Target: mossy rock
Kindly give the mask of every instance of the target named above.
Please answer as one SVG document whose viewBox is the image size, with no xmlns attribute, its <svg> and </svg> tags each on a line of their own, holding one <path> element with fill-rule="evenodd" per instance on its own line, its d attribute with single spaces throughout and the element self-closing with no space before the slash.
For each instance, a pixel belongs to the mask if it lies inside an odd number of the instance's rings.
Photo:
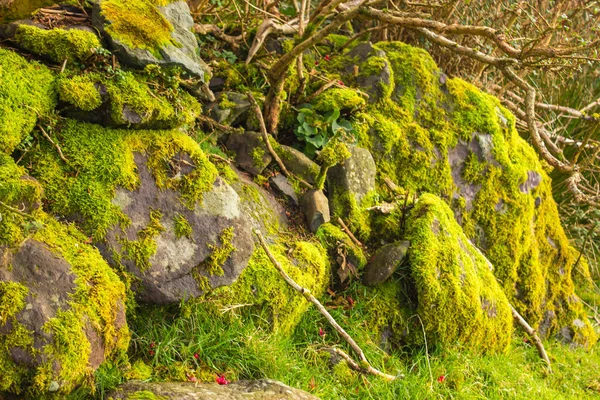
<svg viewBox="0 0 600 400">
<path fill-rule="evenodd" d="M 44 188 L 49 212 L 75 221 L 101 250 L 106 259 L 113 265 L 128 271 L 138 278 L 134 288 L 140 300 L 153 303 L 177 303 L 184 298 L 197 296 L 209 289 L 233 282 L 246 265 L 253 249 L 249 220 L 242 214 L 240 200 L 235 191 L 219 177 L 217 170 L 200 148 L 190 137 L 177 131 L 138 131 L 103 128 L 96 125 L 67 120 L 53 129 L 69 164 L 63 162 L 45 142 L 27 157 L 32 172 Z M 80 172 L 71 174 L 73 168 Z"/>
<path fill-rule="evenodd" d="M 67 30 L 63 29 L 44 29 L 36 26 L 23 24 L 18 26 L 16 30 L 14 40 L 20 47 L 35 54 L 47 57 L 57 63 L 61 63 L 65 60 L 70 62 L 77 61 L 84 61 L 94 54 L 96 50 L 102 47 L 98 38 L 94 32 L 86 29 L 71 28 Z"/>
<path fill-rule="evenodd" d="M 330 73 L 338 73 L 346 82 L 359 84 L 353 73 L 355 65 L 359 71 L 368 71 L 370 62 L 390 70 L 389 85 L 383 81 L 381 96 L 353 119 L 360 146 L 370 150 L 377 164 L 378 181 L 388 178 L 409 193 L 428 192 L 440 196 L 451 206 L 467 237 L 483 250 L 495 268 L 494 273 L 512 304 L 537 328 L 544 321 L 543 332 L 550 335 L 564 328 L 576 342 L 588 346 L 596 342 L 596 336 L 574 291 L 571 275 L 578 254 L 571 246 L 561 225 L 547 172 L 533 149 L 517 133 L 514 116 L 500 104 L 498 99 L 457 78 L 446 78 L 426 51 L 398 42 L 387 42 L 364 47 L 361 53 L 348 53 L 329 64 Z M 364 210 L 374 202 L 359 204 L 343 193 L 331 198 L 333 217 L 346 217 L 352 231 L 365 242 L 392 241 L 402 239 L 402 212 L 380 218 Z M 383 195 L 389 191 L 380 187 L 378 192 Z"/>
<path fill-rule="evenodd" d="M 415 284 L 418 298 L 418 313 L 423 322 L 429 342 L 434 341 L 448 347 L 457 343 L 481 352 L 500 352 L 506 349 L 511 342 L 513 327 L 513 319 L 508 300 L 485 259 L 471 243 L 455 220 L 452 211 L 446 203 L 434 195 L 426 194 L 420 197 L 410 216 L 407 237 L 410 241 L 409 254 L 411 274 Z"/>
<path fill-rule="evenodd" d="M 165 66 L 179 66 L 192 77 L 196 78 L 205 83 L 209 82 L 211 75 L 210 68 L 199 56 L 199 47 L 193 31 L 194 22 L 187 3 L 183 1 L 119 0 L 100 0 L 93 6 L 93 25 L 108 38 L 112 49 L 123 63 L 135 67 L 142 68 L 150 64 L 157 64 Z"/>
<path fill-rule="evenodd" d="M 29 62 L 11 50 L 0 49 L 0 100 L 0 152 L 10 153 L 28 136 L 35 126 L 39 115 L 45 115 L 51 112 L 56 104 L 56 90 L 54 73 L 44 66 L 35 62 Z"/>
<path fill-rule="evenodd" d="M 156 84 L 149 73 L 143 73 L 127 71 L 114 76 L 99 73 L 67 75 L 58 80 L 58 88 L 61 110 L 62 114 L 71 118 L 113 127 L 127 127 L 141 129 L 170 129 L 178 127 L 188 128 L 194 125 L 196 119 L 202 112 L 199 102 L 190 94 L 178 86 L 156 90 Z M 162 69 L 156 65 L 147 69 L 155 68 Z M 167 74 L 176 72 L 163 71 Z"/>
<path fill-rule="evenodd" d="M 80 385 L 90 385 L 90 377 L 103 362 L 126 352 L 130 337 L 125 318 L 125 286 L 103 259 L 96 249 L 87 244 L 87 238 L 72 225 L 62 224 L 40 211 L 36 215 L 43 227 L 31 234 L 21 245 L 12 247 L 0 247 L 0 385 L 0 391 L 18 394 L 27 393 L 28 397 L 37 398 L 52 392 L 56 395 L 64 395 Z"/>
<path fill-rule="evenodd" d="M 30 16 L 36 10 L 43 7 L 52 5 L 56 3 L 54 0 L 3 0 L 0 4 L 0 23 L 8 21 L 22 19 Z"/>
</svg>

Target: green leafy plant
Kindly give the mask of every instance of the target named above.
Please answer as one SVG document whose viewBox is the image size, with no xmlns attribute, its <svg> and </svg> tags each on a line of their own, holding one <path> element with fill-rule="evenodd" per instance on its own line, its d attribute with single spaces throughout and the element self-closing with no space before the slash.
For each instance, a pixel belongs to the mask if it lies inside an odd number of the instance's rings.
<svg viewBox="0 0 600 400">
<path fill-rule="evenodd" d="M 314 157 L 316 152 L 323 147 L 337 134 L 349 135 L 354 135 L 354 129 L 349 121 L 340 117 L 340 109 L 335 109 L 329 113 L 322 115 L 314 110 L 310 104 L 304 104 L 298 113 L 297 120 L 299 124 L 295 129 L 295 133 L 299 141 L 305 143 L 304 152 L 310 157 Z"/>
</svg>

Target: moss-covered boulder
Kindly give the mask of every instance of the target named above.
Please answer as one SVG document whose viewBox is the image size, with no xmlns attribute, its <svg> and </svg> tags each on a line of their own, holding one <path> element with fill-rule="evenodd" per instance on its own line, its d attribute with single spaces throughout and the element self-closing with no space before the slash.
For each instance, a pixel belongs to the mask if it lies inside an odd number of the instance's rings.
<svg viewBox="0 0 600 400">
<path fill-rule="evenodd" d="M 30 155 L 31 170 L 45 189 L 45 198 L 50 212 L 75 221 L 89 235 L 112 265 L 126 270 L 137 278 L 134 284 L 139 300 L 156 303 L 175 303 L 186 297 L 196 297 L 208 289 L 232 283 L 246 265 L 253 249 L 249 220 L 242 215 L 239 195 L 218 176 L 218 171 L 199 147 L 188 135 L 174 131 L 133 131 L 109 129 L 94 125 L 67 120 L 54 129 L 68 163 L 63 162 L 50 147 L 43 143 Z"/>
<path fill-rule="evenodd" d="M 206 83 L 210 80 L 211 73 L 209 67 L 200 57 L 198 44 L 193 31 L 194 22 L 187 3 L 183 1 L 162 0 L 158 1 L 144 0 L 99 0 L 94 6 L 93 15 L 94 26 L 108 38 L 111 46 L 123 63 L 135 67 L 142 68 L 150 64 L 157 64 L 165 66 L 179 66 L 191 76 L 197 78 Z"/>
<path fill-rule="evenodd" d="M 56 93 L 54 73 L 44 66 L 35 62 L 29 62 L 12 51 L 0 48 L 0 152 L 10 153 L 28 136 L 35 126 L 39 115 L 44 115 L 53 110 L 56 104 Z"/>
<path fill-rule="evenodd" d="M 103 259 L 97 250 L 89 245 L 89 240 L 75 226 L 61 224 L 41 210 L 42 187 L 36 181 L 26 175 L 24 169 L 16 165 L 10 157 L 0 152 L 0 365 L 0 392 L 6 391 L 18 394 L 28 390 L 33 397 L 49 391 L 67 393 L 75 387 L 85 383 L 102 362 L 128 349 L 129 333 L 125 319 L 125 286 Z"/>
<path fill-rule="evenodd" d="M 497 352 L 505 350 L 511 341 L 513 324 L 511 310 L 507 298 L 485 259 L 471 243 L 455 220 L 452 211 L 444 201 L 434 195 L 426 194 L 421 196 L 411 214 L 407 236 L 411 243 L 409 249 L 410 270 L 415 285 L 418 298 L 418 314 L 422 320 L 429 339 L 445 345 L 459 344 L 481 351 Z"/>
<path fill-rule="evenodd" d="M 0 23 L 12 20 L 16 20 L 25 18 L 31 15 L 33 12 L 42 7 L 51 5 L 57 2 L 53 0 L 2 0 L 0 3 Z"/>
<path fill-rule="evenodd" d="M 549 335 L 565 328 L 576 341 L 587 346 L 595 342 L 596 336 L 575 293 L 571 275 L 578 254 L 570 244 L 562 228 L 551 190 L 547 167 L 540 161 L 535 152 L 519 135 L 515 127 L 515 118 L 493 97 L 457 78 L 450 79 L 443 75 L 427 52 L 399 42 L 377 44 L 361 50 L 347 53 L 327 65 L 331 73 L 336 73 L 349 85 L 362 85 L 361 73 L 371 76 L 390 75 L 390 80 L 378 80 L 379 96 L 362 112 L 355 114 L 353 122 L 360 146 L 370 150 L 376 160 L 378 183 L 386 177 L 409 193 L 428 192 L 440 196 L 451 206 L 467 237 L 484 252 L 495 267 L 494 273 L 509 300 L 533 324 Z M 403 214 L 394 212 L 379 217 L 364 210 L 375 203 L 375 197 L 361 203 L 349 201 L 341 194 L 331 199 L 333 216 L 349 217 L 351 229 L 364 240 L 376 243 L 380 239 L 390 242 L 403 237 Z M 382 196 L 389 191 L 379 186 L 379 192 Z M 373 88 L 360 86 L 365 91 Z"/>
</svg>

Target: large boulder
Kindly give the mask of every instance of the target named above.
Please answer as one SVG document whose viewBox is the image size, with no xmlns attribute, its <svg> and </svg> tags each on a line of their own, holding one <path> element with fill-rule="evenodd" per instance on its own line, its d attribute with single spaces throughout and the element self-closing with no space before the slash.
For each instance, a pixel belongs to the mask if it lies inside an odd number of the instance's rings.
<svg viewBox="0 0 600 400">
<path fill-rule="evenodd" d="M 155 303 L 176 303 L 187 297 L 195 297 L 212 288 L 233 283 L 247 264 L 253 249 L 250 220 L 242 214 L 240 199 L 236 192 L 218 176 L 217 169 L 189 136 L 175 131 L 130 131 L 105 128 L 95 125 L 66 120 L 60 130 L 62 151 L 70 165 L 63 162 L 51 148 L 43 144 L 43 150 L 30 155 L 31 171 L 44 187 L 50 212 L 76 222 L 86 232 L 112 265 L 125 269 L 136 277 L 134 287 L 141 301 Z M 69 172 L 72 167 L 79 171 L 75 176 Z"/>
<path fill-rule="evenodd" d="M 380 72 L 390 69 L 392 78 L 388 84 L 382 80 L 380 97 L 353 117 L 359 146 L 369 149 L 375 160 L 379 183 L 385 178 L 400 186 L 401 204 L 410 204 L 410 194 L 428 192 L 440 196 L 451 206 L 467 237 L 482 250 L 495 267 L 494 273 L 508 298 L 518 311 L 537 327 L 544 323 L 544 333 L 550 335 L 564 328 L 569 331 L 576 342 L 588 346 L 595 342 L 596 336 L 586 317 L 582 304 L 574 292 L 572 274 L 578 253 L 570 244 L 562 227 L 552 195 L 550 179 L 534 150 L 517 133 L 514 116 L 500 104 L 499 100 L 457 78 L 446 78 L 426 51 L 396 42 L 357 47 L 355 56 L 347 54 L 329 67 L 331 73 L 338 73 L 345 83 L 369 90 L 354 70 L 376 72 L 371 66 L 378 66 Z M 364 241 L 374 243 L 389 242 L 404 238 L 405 212 L 400 206 L 387 215 L 375 216 L 365 210 L 373 204 L 356 205 L 341 194 L 330 197 L 333 217 L 347 218 L 350 229 Z"/>
<path fill-rule="evenodd" d="M 115 0 L 100 0 L 94 5 L 93 14 L 93 25 L 106 36 L 121 61 L 130 66 L 142 68 L 150 64 L 158 64 L 164 66 L 176 66 L 181 68 L 193 77 L 197 78 L 206 84 L 210 79 L 211 73 L 209 67 L 200 57 L 198 44 L 193 31 L 194 22 L 188 6 L 185 1 L 166 2 L 165 6 L 157 6 L 155 2 L 140 0 L 127 1 Z"/>
<path fill-rule="evenodd" d="M 447 346 L 457 342 L 465 346 L 481 352 L 501 352 L 507 348 L 512 339 L 513 319 L 509 303 L 486 260 L 471 243 L 453 217 L 453 213 L 446 203 L 434 195 L 426 194 L 421 196 L 411 213 L 407 237 L 410 241 L 409 253 L 410 271 L 416 289 L 418 300 L 417 312 L 422 321 L 429 340 L 433 340 Z"/>
<path fill-rule="evenodd" d="M 175 382 L 154 383 L 135 381 L 125 383 L 109 394 L 109 398 L 120 399 L 146 398 L 170 400 L 194 400 L 198 399 L 207 400 L 318 400 L 318 398 L 304 391 L 287 386 L 280 382 L 267 379 L 252 381 L 237 381 L 224 386 L 216 383 L 203 383 L 199 384 Z"/>
</svg>

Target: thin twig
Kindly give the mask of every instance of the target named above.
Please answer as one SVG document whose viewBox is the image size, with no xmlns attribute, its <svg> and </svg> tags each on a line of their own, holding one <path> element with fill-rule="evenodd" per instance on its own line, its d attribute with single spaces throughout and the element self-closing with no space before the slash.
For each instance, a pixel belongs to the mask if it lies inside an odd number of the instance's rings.
<svg viewBox="0 0 600 400">
<path fill-rule="evenodd" d="M 372 367 L 366 358 L 363 351 L 360 347 L 354 340 L 337 322 L 319 301 L 311 294 L 309 290 L 299 285 L 286 273 L 270 251 L 260 231 L 257 228 L 254 232 L 258 238 L 260 244 L 263 249 L 274 266 L 286 282 L 295 290 L 304 296 L 305 299 L 314 304 L 318 311 L 322 314 L 338 333 L 350 346 L 358 356 L 360 360 L 359 365 L 360 370 L 368 372 L 375 375 L 381 376 L 388 380 L 395 380 L 398 376 L 393 376 L 382 372 Z"/>
<path fill-rule="evenodd" d="M 262 137 L 266 147 L 273 158 L 279 166 L 283 174 L 287 177 L 293 177 L 306 186 L 310 188 L 313 186 L 301 178 L 290 173 L 285 166 L 281 159 L 274 150 L 270 142 L 269 138 L 262 113 L 258 104 L 251 92 L 247 92 L 247 96 L 252 105 L 254 111 L 258 119 L 260 127 Z"/>
<path fill-rule="evenodd" d="M 59 145 L 55 142 L 52 139 L 46 132 L 41 125 L 37 125 L 38 129 L 40 130 L 42 134 L 56 149 L 59 154 L 59 157 L 66 163 L 70 165 L 70 162 L 66 158 L 63 153 Z"/>
<path fill-rule="evenodd" d="M 22 217 L 33 220 L 37 219 L 36 218 L 30 214 L 26 213 L 15 208 L 1 201 L 0 202 L 0 207 L 2 207 L 9 211 L 19 215 Z"/>
<path fill-rule="evenodd" d="M 362 243 L 356 238 L 344 222 L 339 216 L 337 220 L 338 222 L 346 233 L 352 240 L 356 245 L 360 247 L 364 247 Z"/>
<path fill-rule="evenodd" d="M 63 62 L 61 67 L 60 74 L 62 74 L 65 70 L 67 63 L 68 59 L 66 57 Z"/>
<path fill-rule="evenodd" d="M 534 344 L 536 347 L 540 356 L 545 362 L 550 373 L 552 373 L 551 363 L 546 352 L 543 344 L 541 340 L 537 334 L 535 329 L 532 328 L 527 322 L 516 310 L 512 305 L 510 305 L 513 317 L 532 339 Z"/>
</svg>

